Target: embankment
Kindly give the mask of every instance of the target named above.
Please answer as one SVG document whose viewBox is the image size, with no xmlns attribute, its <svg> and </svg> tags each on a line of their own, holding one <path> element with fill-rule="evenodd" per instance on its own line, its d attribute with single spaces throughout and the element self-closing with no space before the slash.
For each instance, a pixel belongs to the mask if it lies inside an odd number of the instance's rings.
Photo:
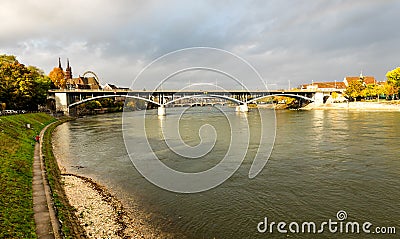
<svg viewBox="0 0 400 239">
<path fill-rule="evenodd" d="M 58 219 L 61 225 L 61 230 L 64 238 L 87 238 L 85 231 L 79 222 L 78 218 L 75 213 L 75 208 L 71 206 L 66 194 L 63 183 L 61 172 L 59 168 L 56 160 L 53 153 L 52 148 L 51 137 L 54 130 L 57 126 L 73 119 L 71 118 L 63 118 L 48 127 L 43 136 L 43 147 L 42 149 L 43 159 L 45 163 L 46 171 L 47 176 L 51 190 L 53 200 L 56 210 Z"/>
<path fill-rule="evenodd" d="M 400 104 L 394 104 L 390 102 L 350 102 L 346 103 L 329 103 L 321 105 L 316 105 L 313 103 L 310 104 L 305 107 L 301 108 L 302 109 L 306 110 L 319 109 L 334 109 L 345 110 L 366 111 L 400 111 Z"/>
<path fill-rule="evenodd" d="M 0 117 L 0 208 L 0 238 L 36 238 L 32 193 L 33 161 L 35 138 L 44 127 L 56 119 L 44 113 L 33 113 L 31 114 L 26 114 L 3 116 Z"/>
</svg>

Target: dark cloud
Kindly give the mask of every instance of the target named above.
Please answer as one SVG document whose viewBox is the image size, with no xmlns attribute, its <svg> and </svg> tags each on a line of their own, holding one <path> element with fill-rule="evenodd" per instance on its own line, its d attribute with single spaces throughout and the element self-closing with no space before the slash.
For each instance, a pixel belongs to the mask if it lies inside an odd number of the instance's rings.
<svg viewBox="0 0 400 239">
<path fill-rule="evenodd" d="M 3 0 L 0 4 L 1 28 L 0 47 L 1 53 L 14 54 L 24 63 L 38 66 L 48 72 L 57 64 L 57 57 L 70 58 L 75 76 L 87 70 L 93 70 L 105 81 L 128 86 L 141 69 L 157 57 L 172 51 L 187 47 L 200 46 L 216 47 L 230 51 L 248 60 L 273 87 L 286 87 L 290 80 L 292 86 L 311 81 L 342 80 L 344 76 L 358 74 L 360 70 L 379 79 L 384 79 L 385 72 L 399 65 L 398 59 L 399 51 L 397 46 L 400 36 L 395 24 L 400 21 L 400 5 L 398 1 L 361 0 L 347 1 L 304 1 L 275 0 L 269 1 L 171 1 L 166 2 L 118 0 L 112 2 L 104 0 L 90 1 L 73 0 L 69 1 L 19 1 Z"/>
</svg>

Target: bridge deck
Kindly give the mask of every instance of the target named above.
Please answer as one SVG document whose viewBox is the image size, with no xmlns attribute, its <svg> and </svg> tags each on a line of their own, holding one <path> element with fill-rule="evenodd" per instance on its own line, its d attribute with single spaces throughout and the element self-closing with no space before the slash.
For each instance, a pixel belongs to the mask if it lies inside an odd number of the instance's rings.
<svg viewBox="0 0 400 239">
<path fill-rule="evenodd" d="M 145 93 L 162 93 L 166 94 L 183 93 L 192 93 L 199 94 L 208 93 L 212 94 L 221 93 L 238 93 L 236 94 L 245 93 L 284 93 L 315 93 L 315 90 L 305 90 L 301 89 L 289 90 L 274 90 L 248 89 L 244 89 L 212 90 L 175 90 L 171 89 L 153 90 L 155 91 L 147 90 L 128 90 L 122 89 L 108 90 L 104 90 L 76 89 L 72 90 L 62 89 L 53 89 L 48 91 L 51 93 L 107 93 L 105 92 L 114 93 L 140 93 L 138 94 Z"/>
</svg>

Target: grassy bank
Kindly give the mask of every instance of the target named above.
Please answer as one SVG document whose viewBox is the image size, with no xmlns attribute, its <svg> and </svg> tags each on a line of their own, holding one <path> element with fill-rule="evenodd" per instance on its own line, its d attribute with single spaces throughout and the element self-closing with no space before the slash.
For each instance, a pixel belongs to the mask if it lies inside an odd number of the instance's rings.
<svg viewBox="0 0 400 239">
<path fill-rule="evenodd" d="M 75 216 L 74 211 L 75 210 L 69 203 L 64 190 L 62 183 L 61 174 L 56 160 L 53 154 L 52 148 L 51 137 L 54 130 L 57 126 L 71 120 L 71 118 L 64 118 L 49 126 L 44 134 L 43 139 L 43 156 L 45 163 L 48 178 L 50 187 L 52 192 L 52 196 L 56 207 L 57 216 L 61 223 L 61 228 L 64 238 L 86 238 L 84 230 L 79 224 L 79 219 Z"/>
<path fill-rule="evenodd" d="M 34 148 L 34 136 L 38 134 L 44 126 L 56 120 L 52 117 L 43 113 L 37 113 L 35 114 L 30 114 L 3 116 L 0 117 L 0 208 L 0 238 L 36 238 L 33 213 L 32 190 L 32 175 Z M 30 129 L 26 126 L 30 123 Z"/>
</svg>

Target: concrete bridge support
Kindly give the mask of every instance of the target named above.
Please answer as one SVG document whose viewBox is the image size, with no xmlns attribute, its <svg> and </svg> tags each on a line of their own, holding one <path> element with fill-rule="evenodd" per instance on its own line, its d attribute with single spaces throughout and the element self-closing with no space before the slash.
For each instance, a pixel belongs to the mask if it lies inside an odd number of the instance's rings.
<svg viewBox="0 0 400 239">
<path fill-rule="evenodd" d="M 61 93 L 55 93 L 54 98 L 56 105 L 56 111 L 63 111 L 67 116 L 69 113 L 69 109 L 68 104 L 69 106 L 68 97 L 67 93 L 63 93 L 63 92 Z"/>
<path fill-rule="evenodd" d="M 326 101 L 330 96 L 331 92 L 316 92 L 313 97 L 314 103 L 314 105 L 322 105 L 326 103 Z"/>
<path fill-rule="evenodd" d="M 236 111 L 239 112 L 247 112 L 249 111 L 248 106 L 247 104 L 243 104 L 236 106 Z"/>
<path fill-rule="evenodd" d="M 166 109 L 164 105 L 162 105 L 158 107 L 158 115 L 161 116 L 165 116 L 166 114 Z"/>
</svg>

